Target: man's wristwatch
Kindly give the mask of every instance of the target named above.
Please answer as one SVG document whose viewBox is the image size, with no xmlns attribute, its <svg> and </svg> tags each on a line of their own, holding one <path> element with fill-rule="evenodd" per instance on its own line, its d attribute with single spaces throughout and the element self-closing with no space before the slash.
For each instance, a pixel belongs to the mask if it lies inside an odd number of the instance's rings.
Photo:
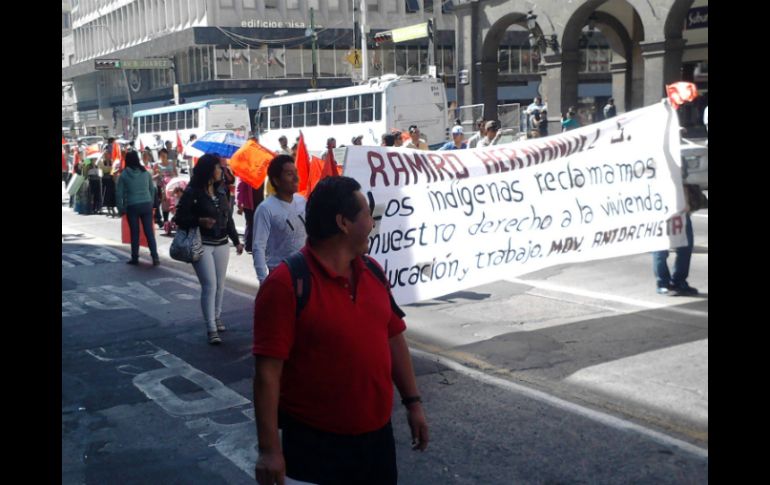
<svg viewBox="0 0 770 485">
<path fill-rule="evenodd" d="M 417 396 L 410 396 L 402 398 L 401 402 L 404 406 L 408 408 L 411 404 L 416 403 L 421 403 L 422 401 L 420 395 L 415 395 Z"/>
</svg>

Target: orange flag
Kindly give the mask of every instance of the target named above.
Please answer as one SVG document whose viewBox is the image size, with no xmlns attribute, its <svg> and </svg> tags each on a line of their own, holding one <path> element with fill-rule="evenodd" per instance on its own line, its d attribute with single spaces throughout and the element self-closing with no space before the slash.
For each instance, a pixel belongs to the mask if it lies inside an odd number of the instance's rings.
<svg viewBox="0 0 770 485">
<path fill-rule="evenodd" d="M 66 144 L 67 142 L 65 138 L 63 136 L 62 138 L 62 145 Z"/>
<path fill-rule="evenodd" d="M 669 100 L 675 109 L 678 109 L 684 103 L 693 101 L 698 96 L 696 84 L 688 82 L 678 82 L 666 86 L 666 89 Z"/>
<path fill-rule="evenodd" d="M 325 163 L 324 159 L 319 158 L 315 156 L 312 156 L 309 164 L 308 175 L 308 182 L 306 188 L 303 190 L 298 190 L 298 193 L 308 200 L 310 195 L 319 181 L 325 177 L 324 172 Z"/>
<path fill-rule="evenodd" d="M 298 171 L 299 181 L 298 192 L 301 194 L 308 193 L 309 183 L 310 167 L 311 167 L 309 154 L 304 141 L 304 136 L 300 130 L 300 134 L 295 161 Z"/>
<path fill-rule="evenodd" d="M 267 175 L 267 169 L 271 160 L 275 157 L 275 153 L 261 145 L 253 139 L 249 139 L 243 146 L 236 151 L 230 159 L 229 165 L 234 174 L 239 177 L 253 188 L 259 188 L 264 182 Z"/>
<path fill-rule="evenodd" d="M 121 162 L 121 170 L 125 168 L 125 160 L 122 160 L 120 154 L 120 150 L 119 145 L 117 142 L 113 142 L 112 151 L 112 159 L 113 165 L 116 161 L 120 160 Z"/>
<path fill-rule="evenodd" d="M 65 150 L 63 146 L 62 149 L 62 172 L 66 172 L 67 170 L 67 164 Z"/>
<path fill-rule="evenodd" d="M 334 157 L 333 149 L 329 148 L 323 169 L 323 174 L 322 178 L 332 176 L 336 176 L 340 174 L 339 168 Z"/>
<path fill-rule="evenodd" d="M 77 173 L 76 170 L 80 160 L 80 155 L 79 150 L 76 146 L 73 161 L 73 167 L 72 172 L 73 174 Z"/>
</svg>

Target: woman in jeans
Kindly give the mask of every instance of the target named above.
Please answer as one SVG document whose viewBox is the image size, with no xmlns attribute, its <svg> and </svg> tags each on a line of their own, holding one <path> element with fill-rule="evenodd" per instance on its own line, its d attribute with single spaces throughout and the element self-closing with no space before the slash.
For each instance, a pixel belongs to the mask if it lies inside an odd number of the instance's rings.
<svg viewBox="0 0 770 485">
<path fill-rule="evenodd" d="M 209 344 L 218 344 L 222 342 L 219 333 L 225 331 L 225 326 L 221 320 L 221 315 L 227 266 L 229 261 L 228 236 L 236 247 L 238 256 L 242 254 L 243 246 L 240 242 L 231 214 L 228 198 L 219 188 L 222 183 L 223 173 L 219 160 L 216 156 L 206 154 L 198 160 L 188 186 L 179 202 L 174 220 L 178 227 L 185 229 L 199 227 L 204 250 L 202 257 L 193 265 L 201 285 L 201 306 L 206 325 Z"/>
<path fill-rule="evenodd" d="M 127 263 L 133 265 L 138 265 L 139 241 L 139 224 L 140 220 L 149 245 L 154 267 L 160 263 L 152 225 L 153 202 L 156 189 L 150 174 L 140 163 L 138 154 L 134 151 L 130 151 L 125 155 L 126 165 L 119 178 L 116 189 L 116 201 L 119 215 L 127 214 L 131 237 L 131 258 Z"/>
</svg>

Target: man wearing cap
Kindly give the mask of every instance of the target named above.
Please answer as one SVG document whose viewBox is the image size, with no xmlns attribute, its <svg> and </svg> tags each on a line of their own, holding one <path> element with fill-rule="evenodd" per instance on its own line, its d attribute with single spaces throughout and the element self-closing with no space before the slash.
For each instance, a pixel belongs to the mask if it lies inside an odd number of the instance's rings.
<svg viewBox="0 0 770 485">
<path fill-rule="evenodd" d="M 351 141 L 352 141 L 352 144 L 355 145 L 361 146 L 362 145 L 362 141 L 363 135 L 357 135 L 359 136 L 354 136 Z"/>
<path fill-rule="evenodd" d="M 499 123 L 496 120 L 486 121 L 485 128 L 485 137 L 478 141 L 477 148 L 486 147 L 498 144 L 500 139 Z"/>
<path fill-rule="evenodd" d="M 466 149 L 468 144 L 464 141 L 464 134 L 462 126 L 457 125 L 452 128 L 451 132 L 453 140 L 447 143 L 439 149 L 442 150 L 451 150 Z"/>
<path fill-rule="evenodd" d="M 406 144 L 405 147 L 408 148 L 423 150 L 429 150 L 428 146 L 420 137 L 420 131 L 416 125 L 412 125 L 409 127 L 409 131 L 411 138 Z"/>
</svg>

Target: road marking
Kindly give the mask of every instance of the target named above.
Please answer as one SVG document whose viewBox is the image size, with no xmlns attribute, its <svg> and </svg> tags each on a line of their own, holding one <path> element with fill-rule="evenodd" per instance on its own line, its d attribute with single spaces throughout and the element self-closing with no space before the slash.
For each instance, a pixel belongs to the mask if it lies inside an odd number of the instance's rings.
<svg viewBox="0 0 770 485">
<path fill-rule="evenodd" d="M 535 287 L 541 289 L 581 296 L 593 299 L 615 302 L 638 307 L 663 310 L 690 316 L 708 318 L 708 312 L 688 309 L 631 298 L 587 290 L 536 280 L 527 280 L 516 278 L 512 278 L 505 280 L 511 282 Z M 687 302 L 687 299 L 683 299 L 682 302 Z"/>
<path fill-rule="evenodd" d="M 602 412 L 581 406 L 537 390 L 497 377 L 486 374 L 481 371 L 469 368 L 453 360 L 443 356 L 413 348 L 409 350 L 413 355 L 436 362 L 470 378 L 521 394 L 532 399 L 546 403 L 558 409 L 576 414 L 621 431 L 632 431 L 643 435 L 666 446 L 675 447 L 704 459 L 708 459 L 708 450 L 639 425 Z"/>
</svg>

